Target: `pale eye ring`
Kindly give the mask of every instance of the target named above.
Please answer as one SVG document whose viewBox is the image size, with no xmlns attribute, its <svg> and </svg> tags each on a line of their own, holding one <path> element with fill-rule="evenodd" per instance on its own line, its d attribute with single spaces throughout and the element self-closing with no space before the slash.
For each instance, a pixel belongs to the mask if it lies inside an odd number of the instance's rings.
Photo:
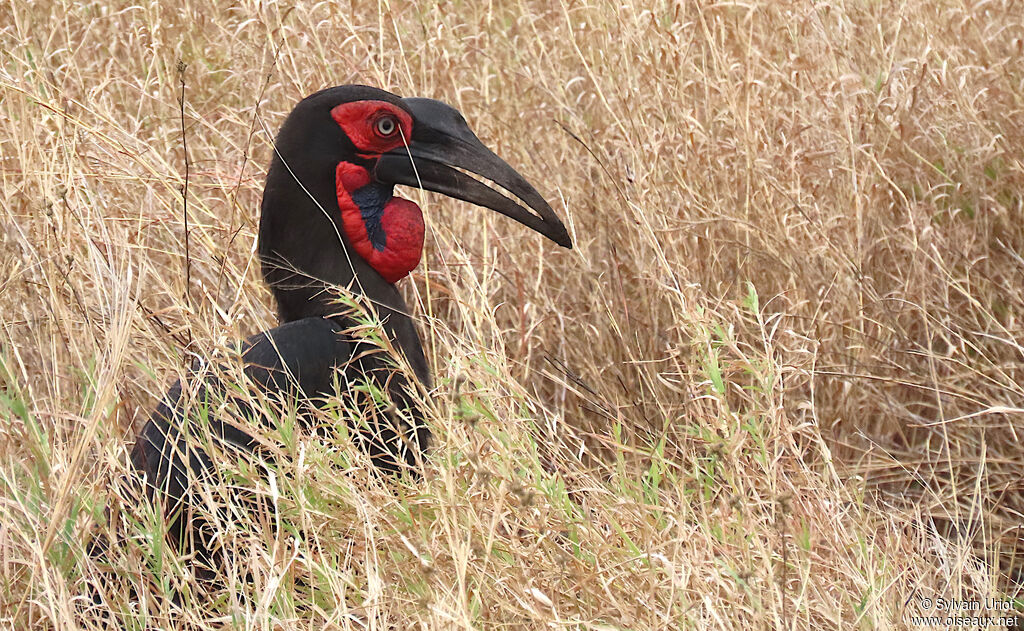
<svg viewBox="0 0 1024 631">
<path fill-rule="evenodd" d="M 397 132 L 398 124 L 394 116 L 386 115 L 376 119 L 374 126 L 376 133 L 383 137 L 388 137 L 393 135 Z"/>
</svg>

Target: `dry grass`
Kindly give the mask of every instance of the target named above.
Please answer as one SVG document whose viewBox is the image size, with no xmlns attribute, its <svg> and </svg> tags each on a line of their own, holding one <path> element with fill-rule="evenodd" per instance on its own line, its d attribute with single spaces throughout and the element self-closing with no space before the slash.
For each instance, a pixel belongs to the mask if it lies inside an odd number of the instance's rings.
<svg viewBox="0 0 1024 631">
<path fill-rule="evenodd" d="M 15 628 L 104 628 L 106 608 L 127 628 L 380 629 L 431 628 L 709 629 L 912 628 L 919 596 L 1018 599 L 1024 558 L 1024 378 L 1024 20 L 1016 2 L 677 3 L 539 2 L 347 3 L 131 6 L 14 1 L 0 8 L 0 626 Z M 253 258 L 257 210 L 271 136 L 297 99 L 319 88 L 352 81 L 445 100 L 460 108 L 483 140 L 531 179 L 568 221 L 577 247 L 565 252 L 510 222 L 451 200 L 417 194 L 429 224 L 425 261 L 404 286 L 422 328 L 437 384 L 429 412 L 437 437 L 424 482 L 385 487 L 367 477 L 344 435 L 325 440 L 281 430 L 273 485 L 242 462 L 226 466 L 225 478 L 271 497 L 272 509 L 246 513 L 224 535 L 239 552 L 225 587 L 203 594 L 178 556 L 160 545 L 161 520 L 149 510 L 121 508 L 116 488 L 133 434 L 192 353 L 209 353 L 275 322 Z M 185 113 L 190 158 L 188 275 L 182 213 L 183 162 L 177 60 L 187 62 Z M 107 505 L 125 535 L 103 568 L 82 553 L 93 529 L 107 529 Z M 103 579 L 107 608 L 85 607 L 86 583 Z M 165 596 L 183 593 L 180 609 Z"/>
</svg>

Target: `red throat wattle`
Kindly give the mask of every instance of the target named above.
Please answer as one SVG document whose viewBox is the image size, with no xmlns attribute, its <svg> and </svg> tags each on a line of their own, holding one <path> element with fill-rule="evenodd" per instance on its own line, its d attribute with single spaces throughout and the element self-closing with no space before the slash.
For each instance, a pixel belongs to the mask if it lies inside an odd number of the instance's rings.
<svg viewBox="0 0 1024 631">
<path fill-rule="evenodd" d="M 336 169 L 336 181 L 337 197 L 344 230 L 355 251 L 388 282 L 393 284 L 410 273 L 418 264 L 421 258 L 424 238 L 424 224 L 420 208 L 411 201 L 391 195 L 390 187 L 384 188 L 373 184 L 366 168 L 347 162 L 340 162 Z"/>
</svg>

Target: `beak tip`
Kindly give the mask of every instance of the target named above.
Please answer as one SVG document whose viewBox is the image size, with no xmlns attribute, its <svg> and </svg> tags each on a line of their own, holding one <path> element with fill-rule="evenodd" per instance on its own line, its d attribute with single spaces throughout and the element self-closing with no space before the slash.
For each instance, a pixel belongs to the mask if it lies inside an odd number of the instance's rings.
<svg viewBox="0 0 1024 631">
<path fill-rule="evenodd" d="M 571 250 L 573 247 L 572 241 L 565 226 L 555 218 L 553 221 L 549 220 L 545 221 L 546 229 L 538 230 L 558 245 Z"/>
<path fill-rule="evenodd" d="M 543 227 L 534 227 L 535 230 L 539 232 L 558 245 L 571 250 L 573 246 L 572 240 L 565 225 L 561 222 L 553 212 L 548 204 L 541 199 L 540 208 L 533 206 L 532 207 L 537 209 L 541 216 L 541 220 Z"/>
</svg>

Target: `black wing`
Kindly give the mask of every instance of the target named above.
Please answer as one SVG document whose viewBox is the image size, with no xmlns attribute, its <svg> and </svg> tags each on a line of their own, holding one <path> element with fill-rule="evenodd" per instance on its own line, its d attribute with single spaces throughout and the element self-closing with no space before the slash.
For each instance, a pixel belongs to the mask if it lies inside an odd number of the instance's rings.
<svg viewBox="0 0 1024 631">
<path fill-rule="evenodd" d="M 406 409 L 414 427 L 399 423 L 396 415 L 386 410 L 377 410 L 369 417 L 377 419 L 374 427 L 355 428 L 355 436 L 380 471 L 395 472 L 414 464 L 430 437 L 407 393 L 408 383 L 379 350 L 345 336 L 341 325 L 329 319 L 315 317 L 294 321 L 250 337 L 242 347 L 244 383 L 233 387 L 254 388 L 273 397 L 294 398 L 300 405 L 298 418 L 303 419 L 301 405 L 322 405 L 336 392 L 335 383 L 343 390 L 346 384 L 370 383 L 388 394 L 395 405 Z M 195 409 L 187 410 L 180 380 L 170 389 L 140 433 L 131 454 L 132 465 L 144 476 L 147 495 L 162 500 L 170 520 L 169 531 L 174 539 L 181 541 L 195 525 L 189 511 L 188 488 L 191 480 L 214 470 L 214 462 L 190 435 L 197 422 Z M 230 397 L 232 389 L 212 376 L 218 371 L 204 370 L 197 361 L 186 379 L 197 381 L 193 408 Z M 256 441 L 239 427 L 238 419 L 221 419 L 210 413 L 206 418 L 213 436 L 229 448 L 250 450 Z M 270 424 L 261 411 L 250 407 L 244 397 L 238 397 L 236 407 L 251 427 Z M 192 536 L 193 544 L 202 554 L 205 543 Z M 342 404 L 351 403 L 357 399 L 342 391 Z"/>
</svg>

